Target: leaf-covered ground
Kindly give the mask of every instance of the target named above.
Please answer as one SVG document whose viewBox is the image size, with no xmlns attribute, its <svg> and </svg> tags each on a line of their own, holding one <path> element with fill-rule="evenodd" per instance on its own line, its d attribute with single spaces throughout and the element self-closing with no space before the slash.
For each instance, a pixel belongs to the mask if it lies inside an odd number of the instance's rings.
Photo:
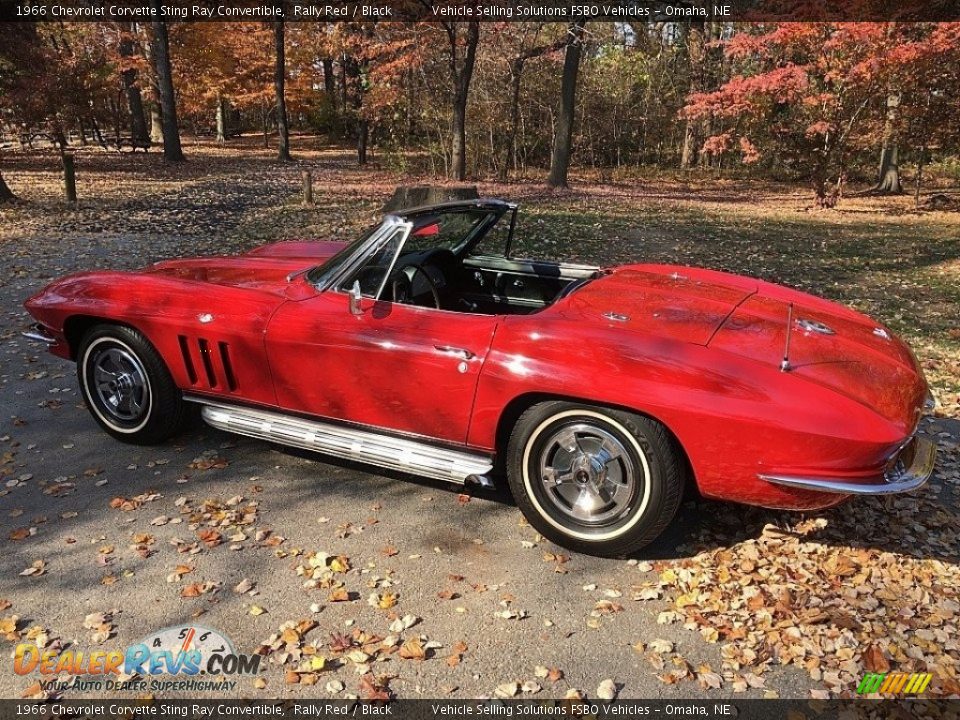
<svg viewBox="0 0 960 720">
<path fill-rule="evenodd" d="M 569 554 L 536 536 L 503 494 L 463 495 L 444 486 L 286 452 L 199 426 L 168 445 L 151 449 L 119 445 L 97 430 L 77 394 L 73 369 L 18 336 L 29 323 L 20 303 L 49 279 L 69 271 L 100 267 L 130 268 L 169 256 L 238 252 L 271 239 L 350 235 L 371 222 L 395 184 L 422 181 L 352 166 L 348 152 L 302 149 L 295 164 L 282 166 L 251 145 L 241 153 L 205 145 L 188 147 L 190 163 L 167 167 L 157 155 L 78 154 L 78 207 L 61 205 L 55 157 L 14 153 L 4 158 L 4 173 L 22 201 L 1 209 L 0 450 L 0 641 L 7 657 L 19 641 L 78 650 L 120 649 L 163 627 L 194 621 L 229 634 L 241 651 L 263 653 L 266 673 L 238 680 L 230 695 L 360 697 L 574 696 L 607 697 L 850 696 L 865 671 L 929 671 L 936 676 L 927 694 L 960 695 L 960 219 L 957 213 L 914 213 L 908 199 L 847 199 L 838 212 L 809 212 L 805 190 L 752 182 L 650 179 L 619 185 L 578 184 L 572 192 L 550 193 L 534 182 L 480 185 L 482 193 L 523 202 L 519 245 L 528 253 L 601 263 L 653 260 L 700 265 L 747 273 L 815 292 L 873 314 L 902 333 L 914 346 L 941 403 L 921 429 L 940 443 L 940 460 L 935 480 L 912 496 L 853 501 L 833 511 L 802 515 L 690 500 L 663 539 L 632 561 L 610 561 Z M 7 659 L 0 686 L 2 696 L 43 695 L 38 674 L 17 677 Z M 307 209 L 299 203 L 300 172 L 313 171 L 317 204 Z"/>
</svg>

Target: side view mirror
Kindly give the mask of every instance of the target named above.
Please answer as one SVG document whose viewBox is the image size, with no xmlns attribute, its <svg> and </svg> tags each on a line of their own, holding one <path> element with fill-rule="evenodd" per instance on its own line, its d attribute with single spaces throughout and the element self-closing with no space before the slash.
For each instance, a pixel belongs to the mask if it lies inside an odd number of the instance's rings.
<svg viewBox="0 0 960 720">
<path fill-rule="evenodd" d="M 361 306 L 362 296 L 359 281 L 355 280 L 348 292 L 349 304 L 349 309 L 351 314 L 357 316 L 361 315 L 363 311 Z"/>
</svg>

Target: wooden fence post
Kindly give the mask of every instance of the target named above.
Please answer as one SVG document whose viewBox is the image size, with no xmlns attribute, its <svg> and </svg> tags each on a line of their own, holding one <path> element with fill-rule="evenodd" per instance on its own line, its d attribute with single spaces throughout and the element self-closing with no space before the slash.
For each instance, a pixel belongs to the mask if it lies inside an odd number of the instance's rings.
<svg viewBox="0 0 960 720">
<path fill-rule="evenodd" d="M 66 202 L 76 202 L 77 198 L 75 172 L 74 157 L 71 153 L 64 153 L 62 156 L 62 161 L 64 177 L 64 190 Z"/>
<path fill-rule="evenodd" d="M 313 205 L 312 173 L 309 169 L 302 172 L 303 180 L 303 203 L 306 205 Z"/>
</svg>

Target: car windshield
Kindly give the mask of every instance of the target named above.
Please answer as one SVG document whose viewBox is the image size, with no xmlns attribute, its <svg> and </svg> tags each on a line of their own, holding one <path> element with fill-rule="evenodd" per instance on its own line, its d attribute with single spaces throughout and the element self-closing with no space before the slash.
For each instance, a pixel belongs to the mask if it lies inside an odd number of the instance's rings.
<svg viewBox="0 0 960 720">
<path fill-rule="evenodd" d="M 483 208 L 455 208 L 421 213 L 412 218 L 413 228 L 403 248 L 404 255 L 435 249 L 445 249 L 458 253 L 465 247 L 473 244 L 484 236 L 502 215 L 502 211 Z M 383 223 L 369 227 L 357 240 L 350 243 L 324 262 L 308 271 L 306 275 L 308 281 L 317 286 L 325 286 L 351 259 L 362 244 L 383 227 Z"/>
<path fill-rule="evenodd" d="M 325 284 L 349 259 L 358 245 L 370 238 L 372 234 L 381 228 L 383 224 L 375 224 L 366 229 L 359 238 L 349 243 L 339 251 L 321 264 L 311 269 L 307 274 L 307 280 L 314 285 Z"/>
<path fill-rule="evenodd" d="M 414 253 L 432 249 L 443 249 L 457 251 L 484 231 L 490 222 L 498 214 L 485 209 L 469 208 L 462 210 L 447 210 L 418 215 L 413 221 L 414 228 L 404 247 L 404 253 Z"/>
</svg>

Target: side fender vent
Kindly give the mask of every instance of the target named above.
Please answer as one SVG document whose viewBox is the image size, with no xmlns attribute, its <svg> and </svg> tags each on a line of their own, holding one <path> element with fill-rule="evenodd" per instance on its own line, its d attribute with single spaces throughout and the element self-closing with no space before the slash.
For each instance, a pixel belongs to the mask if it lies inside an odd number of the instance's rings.
<svg viewBox="0 0 960 720">
<path fill-rule="evenodd" d="M 211 341 L 205 338 L 193 338 L 183 335 L 178 335 L 178 342 L 185 373 L 191 386 L 199 388 L 220 389 L 236 392 L 239 387 L 230 353 L 229 343 L 224 341 Z"/>
<path fill-rule="evenodd" d="M 196 385 L 198 380 L 196 370 L 191 356 L 188 338 L 183 335 L 178 335 L 178 341 L 184 365 L 185 370 L 191 385 Z"/>
<path fill-rule="evenodd" d="M 223 368 L 228 389 L 232 392 L 236 391 L 238 387 L 229 354 L 229 346 L 227 342 L 219 341 L 218 345 L 220 357 Z"/>
<path fill-rule="evenodd" d="M 200 338 L 198 342 L 201 358 L 208 383 L 211 388 L 215 388 L 218 386 L 217 379 L 213 366 L 209 343 L 206 339 Z"/>
</svg>

